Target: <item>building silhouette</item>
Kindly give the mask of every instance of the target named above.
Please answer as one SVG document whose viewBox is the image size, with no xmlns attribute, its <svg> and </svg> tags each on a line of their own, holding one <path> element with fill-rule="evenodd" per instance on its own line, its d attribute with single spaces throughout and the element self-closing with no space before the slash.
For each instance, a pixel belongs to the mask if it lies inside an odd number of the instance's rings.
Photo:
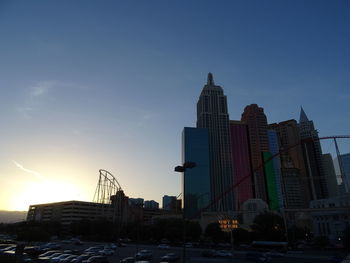
<svg viewBox="0 0 350 263">
<path fill-rule="evenodd" d="M 306 169 L 309 179 L 312 200 L 319 199 L 323 199 L 328 197 L 327 181 L 326 181 L 322 158 L 322 151 L 317 130 L 315 129 L 313 121 L 309 120 L 302 107 L 301 110 L 299 124 L 300 135 L 302 142 L 303 153 L 306 166 Z"/>
<path fill-rule="evenodd" d="M 191 219 L 199 217 L 202 211 L 206 210 L 210 203 L 210 193 L 211 189 L 210 184 L 209 151 L 208 134 L 208 129 L 204 128 L 193 128 L 185 127 L 182 136 L 182 159 L 183 163 L 188 162 L 193 162 L 197 165 L 192 169 L 186 169 L 183 174 L 183 181 L 182 188 L 183 186 L 182 194 L 183 192 L 184 212 L 185 218 Z M 176 205 L 175 201 L 174 205 Z"/>
<path fill-rule="evenodd" d="M 228 189 L 231 189 L 233 184 L 231 148 L 230 143 L 229 120 L 229 116 L 227 106 L 227 99 L 221 87 L 214 84 L 213 76 L 210 72 L 208 75 L 207 83 L 203 88 L 197 104 L 197 128 L 207 128 L 208 130 L 209 153 L 210 185 L 211 200 L 214 201 L 213 211 L 230 211 L 234 210 L 234 197 L 232 191 L 225 193 Z"/>
<path fill-rule="evenodd" d="M 263 109 L 256 104 L 253 104 L 246 106 L 240 120 L 247 124 L 248 128 L 250 149 L 251 151 L 251 158 L 253 173 L 253 181 L 255 196 L 255 198 L 259 198 L 268 203 L 268 198 L 266 190 L 266 182 L 262 165 L 263 161 L 262 152 L 269 152 L 269 145 L 267 133 L 267 119 Z"/>
<path fill-rule="evenodd" d="M 263 155 L 265 176 L 267 183 L 267 192 L 268 196 L 269 206 L 271 210 L 279 210 L 284 207 L 283 202 L 282 187 L 281 168 L 280 157 L 278 156 L 279 150 L 280 152 L 277 132 L 274 130 L 267 130 L 268 137 L 269 143 L 269 152 L 264 152 Z"/>
<path fill-rule="evenodd" d="M 234 189 L 236 209 L 240 209 L 243 203 L 249 199 L 254 198 L 253 183 L 250 148 L 249 145 L 249 141 L 248 126 L 244 123 L 240 121 L 236 121 L 230 120 L 230 126 L 231 148 L 233 167 L 234 183 L 236 186 Z"/>
<path fill-rule="evenodd" d="M 337 178 L 337 181 L 339 185 L 339 188 L 340 194 L 350 193 L 350 153 L 346 153 L 348 154 L 343 154 L 338 157 L 340 158 L 336 157 L 334 160 L 334 165 Z"/>
<path fill-rule="evenodd" d="M 278 123 L 269 124 L 269 129 L 272 129 L 276 131 L 278 138 L 278 142 L 280 150 L 280 154 L 279 156 L 281 164 L 282 190 L 283 190 L 284 202 L 285 208 L 306 208 L 309 206 L 310 198 L 310 189 L 309 180 L 307 175 L 303 156 L 302 145 L 300 145 L 300 131 L 296 120 L 289 120 Z"/>
<path fill-rule="evenodd" d="M 153 200 L 148 200 L 144 202 L 144 208 L 147 209 L 159 209 L 159 203 Z"/>
<path fill-rule="evenodd" d="M 327 153 L 328 154 L 323 154 L 322 157 L 324 168 L 326 179 L 329 197 L 330 198 L 335 197 L 339 195 L 339 191 L 337 181 L 335 170 L 332 157 L 331 154 Z"/>
<path fill-rule="evenodd" d="M 163 210 L 169 210 L 167 211 L 174 210 L 175 210 L 177 197 L 176 196 L 172 196 L 164 195 L 162 199 L 162 206 Z"/>
</svg>

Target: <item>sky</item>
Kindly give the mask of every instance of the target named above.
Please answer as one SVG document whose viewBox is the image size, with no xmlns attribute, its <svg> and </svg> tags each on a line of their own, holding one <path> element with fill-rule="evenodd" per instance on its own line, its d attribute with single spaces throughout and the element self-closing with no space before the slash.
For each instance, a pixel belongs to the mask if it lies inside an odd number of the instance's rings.
<svg viewBox="0 0 350 263">
<path fill-rule="evenodd" d="M 180 174 L 173 172 L 175 166 L 181 164 L 181 134 L 183 127 L 194 127 L 196 120 L 196 103 L 209 71 L 213 73 L 215 83 L 222 86 L 228 99 L 230 118 L 238 121 L 246 105 L 255 103 L 264 108 L 269 123 L 299 118 L 300 105 L 314 122 L 321 136 L 350 134 L 350 28 L 350 1 L 295 0 L 277 1 L 244 0 L 238 1 L 175 0 L 163 1 L 95 1 L 85 0 L 35 1 L 0 0 L 0 119 L 2 124 L 0 146 L 0 210 L 27 210 L 30 204 L 70 200 L 92 201 L 98 181 L 99 169 L 104 169 L 114 174 L 127 196 L 160 202 L 163 195 L 179 195 L 181 191 Z M 350 141 L 341 139 L 339 146 L 342 153 L 350 152 Z M 323 152 L 335 152 L 331 141 L 323 142 Z"/>
</svg>

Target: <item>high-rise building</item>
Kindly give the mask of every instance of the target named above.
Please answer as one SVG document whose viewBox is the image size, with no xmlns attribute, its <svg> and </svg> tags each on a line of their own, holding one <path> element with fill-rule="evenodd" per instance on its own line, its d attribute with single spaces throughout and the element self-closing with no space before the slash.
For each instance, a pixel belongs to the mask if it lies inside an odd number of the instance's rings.
<svg viewBox="0 0 350 263">
<path fill-rule="evenodd" d="M 339 195 L 339 191 L 338 187 L 337 180 L 332 157 L 330 153 L 328 153 L 322 155 L 323 163 L 325 174 L 326 179 L 327 183 L 327 187 L 329 195 L 329 198 L 335 197 Z"/>
<path fill-rule="evenodd" d="M 218 211 L 230 211 L 234 210 L 234 197 L 233 192 L 227 190 L 231 189 L 233 184 L 231 148 L 230 142 L 229 123 L 229 116 L 227 108 L 227 99 L 221 87 L 214 84 L 213 76 L 210 72 L 208 75 L 207 83 L 203 88 L 197 104 L 197 128 L 208 128 L 209 147 L 210 177 L 211 199 L 214 204 L 213 210 Z"/>
<path fill-rule="evenodd" d="M 134 206 L 143 207 L 144 203 L 144 199 L 142 198 L 129 198 L 129 204 L 130 206 Z"/>
<path fill-rule="evenodd" d="M 197 165 L 191 169 L 186 169 L 183 174 L 183 185 L 182 183 L 183 190 L 184 214 L 187 219 L 192 219 L 200 216 L 201 212 L 208 208 L 210 201 L 210 172 L 208 134 L 208 129 L 204 128 L 191 128 L 185 127 L 183 131 L 182 140 L 182 159 L 183 163 L 189 162 L 193 162 Z M 174 204 L 176 207 L 176 202 Z"/>
<path fill-rule="evenodd" d="M 234 182 L 235 186 L 234 190 L 236 206 L 237 209 L 240 209 L 243 203 L 249 199 L 254 198 L 253 191 L 253 182 L 251 162 L 250 156 L 249 141 L 248 128 L 246 124 L 240 121 L 232 121 L 231 119 L 230 124 L 231 148 L 232 155 Z"/>
<path fill-rule="evenodd" d="M 281 180 L 281 169 L 280 158 L 278 154 L 279 152 L 279 145 L 277 133 L 275 130 L 269 130 L 267 131 L 269 142 L 269 152 L 263 152 L 263 158 L 265 163 L 264 168 L 265 172 L 265 176 L 267 183 L 267 191 L 270 209 L 274 210 L 278 210 L 283 207 L 282 183 Z"/>
<path fill-rule="evenodd" d="M 326 181 L 322 158 L 322 152 L 321 145 L 319 140 L 318 131 L 314 127 L 313 121 L 309 120 L 304 111 L 302 107 L 301 110 L 299 124 L 300 136 L 302 141 L 302 145 L 304 158 L 306 165 L 306 170 L 310 179 L 311 191 L 311 196 L 313 200 L 318 199 L 323 199 L 328 197 L 327 181 Z"/>
<path fill-rule="evenodd" d="M 148 200 L 144 202 L 144 208 L 147 209 L 159 209 L 159 203 L 153 200 Z"/>
<path fill-rule="evenodd" d="M 339 163 L 338 157 L 334 159 L 334 166 L 337 178 L 338 183 L 340 187 L 342 194 L 350 192 L 350 153 L 348 153 L 339 156 L 340 161 Z"/>
<path fill-rule="evenodd" d="M 173 210 L 175 209 L 177 197 L 176 196 L 172 196 L 164 195 L 162 199 L 162 208 L 165 210 Z"/>
<path fill-rule="evenodd" d="M 264 110 L 256 104 L 253 104 L 246 106 L 242 115 L 241 120 L 246 123 L 248 127 L 249 139 L 251 153 L 251 157 L 253 173 L 253 179 L 254 185 L 255 197 L 263 200 L 268 203 L 268 199 L 266 191 L 266 182 L 262 165 L 263 161 L 262 152 L 269 152 L 269 146 L 267 132 L 267 119 L 264 113 Z"/>
<path fill-rule="evenodd" d="M 280 151 L 279 157 L 281 165 L 282 188 L 284 200 L 284 206 L 287 208 L 305 208 L 309 207 L 310 195 L 308 180 L 304 163 L 302 148 L 300 144 L 300 134 L 297 122 L 294 120 L 288 120 L 283 122 L 270 124 L 269 129 L 275 130 L 277 134 Z"/>
</svg>

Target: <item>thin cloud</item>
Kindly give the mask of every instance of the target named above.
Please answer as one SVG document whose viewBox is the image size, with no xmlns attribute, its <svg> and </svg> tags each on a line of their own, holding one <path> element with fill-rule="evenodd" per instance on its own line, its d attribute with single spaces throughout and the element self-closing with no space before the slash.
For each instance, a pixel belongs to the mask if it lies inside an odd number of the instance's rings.
<svg viewBox="0 0 350 263">
<path fill-rule="evenodd" d="M 31 96 L 35 97 L 39 97 L 44 95 L 48 93 L 51 88 L 52 90 L 53 86 L 57 83 L 54 81 L 39 81 L 35 86 L 31 87 L 31 91 L 30 92 Z"/>
<path fill-rule="evenodd" d="M 25 167 L 14 160 L 11 161 L 17 166 L 15 167 L 17 167 L 23 171 L 27 173 L 31 174 L 41 179 L 45 177 L 43 176 L 38 172 L 25 168 Z"/>
</svg>

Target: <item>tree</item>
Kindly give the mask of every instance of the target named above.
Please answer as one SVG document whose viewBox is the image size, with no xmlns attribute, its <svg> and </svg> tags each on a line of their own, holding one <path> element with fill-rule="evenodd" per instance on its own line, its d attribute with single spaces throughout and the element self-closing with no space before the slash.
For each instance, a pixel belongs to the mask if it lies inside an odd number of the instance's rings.
<svg viewBox="0 0 350 263">
<path fill-rule="evenodd" d="M 225 238 L 225 234 L 221 229 L 219 223 L 214 222 L 216 223 L 211 223 L 206 227 L 205 234 L 206 237 L 211 238 L 211 239 L 214 243 L 218 243 L 224 240 Z"/>
<path fill-rule="evenodd" d="M 13 224 L 15 228 L 18 240 L 29 241 L 49 241 L 52 236 L 56 236 L 60 235 L 61 230 L 61 226 L 60 223 L 56 222 L 22 222 Z"/>
<path fill-rule="evenodd" d="M 286 237 L 285 236 L 285 229 L 284 225 L 283 218 L 277 214 L 272 212 L 264 212 L 255 217 L 253 224 L 251 227 L 254 233 L 254 238 L 257 240 L 282 241 L 285 241 Z"/>
<path fill-rule="evenodd" d="M 200 237 L 202 232 L 200 224 L 197 222 L 191 221 L 187 221 L 186 224 L 186 235 L 187 239 L 194 241 L 198 241 Z"/>
<path fill-rule="evenodd" d="M 246 230 L 241 228 L 236 228 L 238 229 L 234 229 L 233 232 L 234 241 L 235 245 L 239 245 L 241 243 L 250 243 L 251 241 L 251 236 L 250 232 Z"/>
</svg>

